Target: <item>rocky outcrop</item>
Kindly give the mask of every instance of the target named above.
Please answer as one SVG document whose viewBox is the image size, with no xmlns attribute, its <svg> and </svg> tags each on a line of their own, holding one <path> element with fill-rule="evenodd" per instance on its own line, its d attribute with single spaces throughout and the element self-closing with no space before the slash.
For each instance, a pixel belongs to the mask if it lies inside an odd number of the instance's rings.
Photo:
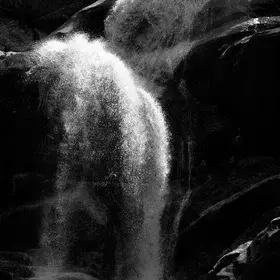
<svg viewBox="0 0 280 280">
<path fill-rule="evenodd" d="M 67 4 L 65 1 L 50 1 L 43 2 L 37 1 L 26 1 L 28 2 L 11 1 L 9 6 L 4 3 L 0 4 L 0 13 L 1 17 L 0 24 L 0 51 L 7 52 L 22 52 L 30 49 L 33 43 L 46 37 L 47 35 L 59 37 L 68 36 L 72 33 L 78 31 L 83 31 L 89 33 L 95 37 L 102 36 L 104 32 L 104 21 L 115 0 L 102 0 L 96 1 L 92 4 L 88 1 L 73 1 Z M 30 6 L 31 10 L 26 9 Z M 89 7 L 85 4 L 90 4 Z"/>
<path fill-rule="evenodd" d="M 241 244 L 229 252 L 223 255 L 208 274 L 206 279 L 213 280 L 218 279 L 225 280 L 229 279 L 234 280 L 240 279 L 257 280 L 272 279 L 278 277 L 280 249 L 279 245 L 280 239 L 279 241 L 280 236 L 279 232 L 280 226 L 280 218 L 276 217 L 270 222 L 268 226 L 252 239 L 246 242 Z M 276 212 L 279 214 L 279 207 Z"/>
<path fill-rule="evenodd" d="M 182 219 L 181 228 L 185 225 L 185 229 L 181 229 L 180 235 L 177 243 L 177 247 L 175 255 L 175 263 L 180 275 L 184 275 L 192 279 L 203 279 L 214 264 L 216 258 L 224 252 L 237 239 L 260 218 L 263 214 L 268 212 L 279 204 L 278 198 L 279 194 L 279 175 L 276 175 L 249 186 L 243 185 L 243 190 L 221 201 L 202 211 L 198 207 L 195 201 L 203 202 L 193 194 L 193 200 L 188 207 L 193 210 L 197 209 L 198 218 L 192 215 L 187 208 Z M 256 234 L 262 224 L 264 227 L 268 220 L 263 220 L 259 227 L 246 233 L 246 237 Z M 209 195 L 205 195 L 205 199 L 211 200 L 211 193 Z M 238 185 L 229 186 L 228 184 L 227 189 L 238 187 Z M 207 188 L 203 189 L 206 193 Z M 212 203 L 208 200 L 207 203 Z"/>
<path fill-rule="evenodd" d="M 178 66 L 171 81 L 167 85 L 166 96 L 191 101 L 180 114 L 191 120 L 191 123 L 181 121 L 175 110 L 168 111 L 171 119 L 187 145 L 191 137 L 195 144 L 191 154 L 193 161 L 191 182 L 193 190 L 190 200 L 184 210 L 180 225 L 180 233 L 175 254 L 175 265 L 178 279 L 188 278 L 193 279 L 204 279 L 218 257 L 228 247 L 266 212 L 279 205 L 278 195 L 279 175 L 279 142 L 277 131 L 279 115 L 278 107 L 280 103 L 276 93 L 279 58 L 279 18 L 262 18 L 248 21 L 233 27 L 216 38 L 198 43 Z M 192 133 L 183 133 L 184 130 Z"/>
<path fill-rule="evenodd" d="M 25 1 L 14 0 L 10 1 L 0 1 L 0 10 L 7 16 L 12 19 L 27 23 L 36 28 L 47 35 L 56 29 L 61 25 L 66 22 L 69 18 L 80 10 L 93 3 L 94 2 L 102 2 L 100 1 L 96 1 L 84 0 L 80 1 L 74 0 L 75 1 L 53 0 L 42 1 L 36 0 L 29 0 Z"/>
<path fill-rule="evenodd" d="M 191 116 L 194 129 L 193 136 L 197 145 L 202 142 L 201 151 L 199 147 L 197 149 L 203 159 L 215 168 L 218 164 L 229 160 L 233 157 L 238 158 L 261 156 L 272 156 L 278 160 L 279 148 L 279 139 L 275 130 L 278 125 L 279 113 L 278 106 L 280 102 L 279 97 L 274 91 L 278 87 L 277 78 L 278 66 L 280 59 L 278 50 L 280 42 L 279 37 L 279 31 L 280 23 L 279 18 L 265 18 L 252 20 L 231 28 L 228 32 L 214 39 L 198 43 L 177 67 L 174 73 L 173 78 L 167 85 L 167 89 L 163 95 L 168 97 L 173 96 L 174 100 L 191 97 L 196 100 L 193 104 L 204 104 L 192 109 L 185 107 L 184 115 L 189 114 L 189 109 L 193 112 Z M 171 119 L 177 120 L 176 112 L 170 110 Z M 181 127 L 182 132 L 185 127 Z"/>
<path fill-rule="evenodd" d="M 115 1 L 116 0 L 99 0 L 75 13 L 70 19 L 57 29 L 50 34 L 50 36 L 55 36 L 59 37 L 68 36 L 74 32 L 81 31 L 88 33 L 95 37 L 104 36 L 104 29 L 105 31 L 104 21 L 108 14 Z"/>
</svg>

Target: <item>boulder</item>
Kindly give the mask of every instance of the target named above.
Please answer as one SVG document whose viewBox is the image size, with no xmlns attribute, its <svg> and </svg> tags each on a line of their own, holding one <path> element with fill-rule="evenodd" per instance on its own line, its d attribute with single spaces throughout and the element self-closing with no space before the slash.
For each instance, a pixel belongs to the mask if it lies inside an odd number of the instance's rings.
<svg viewBox="0 0 280 280">
<path fill-rule="evenodd" d="M 270 224 L 254 237 L 246 242 L 241 244 L 236 248 L 225 254 L 220 258 L 213 268 L 208 274 L 206 278 L 207 280 L 224 279 L 230 279 L 234 280 L 240 279 L 257 280 L 272 279 L 278 277 L 280 249 L 279 243 L 280 233 L 280 218 L 276 217 L 269 223 Z M 279 215 L 279 207 L 277 211 Z"/>
</svg>

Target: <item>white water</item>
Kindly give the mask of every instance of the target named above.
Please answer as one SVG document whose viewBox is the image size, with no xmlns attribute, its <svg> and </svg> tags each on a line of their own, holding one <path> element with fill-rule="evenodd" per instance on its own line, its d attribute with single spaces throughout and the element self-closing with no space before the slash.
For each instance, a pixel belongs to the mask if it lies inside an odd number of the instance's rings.
<svg viewBox="0 0 280 280">
<path fill-rule="evenodd" d="M 81 171 L 90 169 L 90 163 L 100 156 L 92 146 L 104 149 L 101 153 L 102 160 L 106 162 L 107 158 L 102 153 L 109 154 L 114 151 L 114 143 L 107 139 L 114 139 L 114 134 L 101 135 L 108 130 L 97 127 L 93 131 L 95 117 L 100 111 L 100 105 L 105 106 L 108 111 L 104 122 L 112 119 L 112 126 L 116 122 L 113 132 L 121 136 L 122 177 L 127 181 L 120 183 L 125 195 L 132 198 L 136 212 L 130 211 L 129 205 L 124 205 L 131 216 L 127 215 L 124 223 L 136 229 L 128 229 L 123 238 L 130 245 L 125 249 L 119 246 L 117 254 L 124 257 L 117 260 L 116 274 L 115 280 L 163 280 L 162 274 L 165 264 L 160 241 L 160 218 L 165 205 L 165 198 L 167 191 L 167 179 L 169 171 L 169 154 L 168 147 L 169 137 L 161 108 L 148 92 L 140 88 L 130 70 L 116 56 L 111 54 L 107 49 L 106 43 L 98 40 L 91 42 L 84 36 L 76 35 L 67 42 L 60 42 L 56 40 L 49 41 L 35 49 L 39 62 L 44 69 L 38 80 L 50 85 L 51 98 L 57 102 L 62 114 L 61 118 L 65 131 L 65 135 L 60 147 L 60 163 L 57 174 L 56 183 L 56 200 L 50 207 L 46 206 L 41 238 L 41 247 L 35 275 L 39 280 L 50 280 L 63 273 L 67 273 L 67 257 L 71 244 L 68 237 L 72 234 L 69 228 L 73 209 L 79 204 L 100 224 L 106 220 L 93 204 L 89 187 L 80 179 L 75 179 L 82 174 L 73 174 L 73 166 L 79 165 Z M 49 80 L 55 75 L 59 77 L 58 85 Z M 137 209 L 142 209 L 144 217 L 137 217 Z M 133 222 L 142 220 L 140 228 Z M 122 267 L 126 267 L 127 275 L 123 272 Z M 122 205 L 123 200 L 116 203 Z M 105 116 L 100 114 L 101 120 Z M 133 269 L 129 271 L 130 264 Z"/>
</svg>

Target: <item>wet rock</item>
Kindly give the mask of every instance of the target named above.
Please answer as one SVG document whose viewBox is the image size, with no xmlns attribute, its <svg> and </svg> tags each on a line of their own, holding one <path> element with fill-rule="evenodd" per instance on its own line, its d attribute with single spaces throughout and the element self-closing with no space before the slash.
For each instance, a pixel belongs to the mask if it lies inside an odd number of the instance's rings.
<svg viewBox="0 0 280 280">
<path fill-rule="evenodd" d="M 42 33 L 38 32 L 38 30 L 28 24 L 27 22 L 21 21 L 18 19 L 12 19 L 7 16 L 4 12 L 0 10 L 0 14 L 1 18 L 0 23 L 0 50 L 5 52 L 12 51 L 24 51 L 29 49 L 34 41 L 40 39 L 44 37 Z"/>
<path fill-rule="evenodd" d="M 251 20 L 233 27 L 216 38 L 198 43 L 178 66 L 174 72 L 173 79 L 167 84 L 166 95 L 172 94 L 173 96 L 192 95 L 199 103 L 217 106 L 218 116 L 221 120 L 226 120 L 232 128 L 233 135 L 227 140 L 229 134 L 225 133 L 223 137 L 226 148 L 221 152 L 223 145 L 221 139 L 216 141 L 222 145 L 217 145 L 214 149 L 208 148 L 205 152 L 206 157 L 212 151 L 218 151 L 216 158 L 218 159 L 229 148 L 233 148 L 234 145 L 226 146 L 237 134 L 233 130 L 239 130 L 239 136 L 242 140 L 242 148 L 239 152 L 245 157 L 250 156 L 273 156 L 278 159 L 280 152 L 278 144 L 280 140 L 275 130 L 278 125 L 280 98 L 274 91 L 278 86 L 278 68 L 280 57 L 278 50 L 280 43 L 280 23 L 279 18 L 264 18 Z M 171 119 L 176 119 L 176 112 L 172 113 Z M 183 83 L 185 87 L 179 87 Z M 214 158 L 213 154 L 208 156 Z"/>
<path fill-rule="evenodd" d="M 81 9 L 93 3 L 89 0 L 76 1 L 52 0 L 43 1 L 34 0 L 22 1 L 14 0 L 12 1 L 2 1 L 1 6 L 1 11 L 8 16 L 13 19 L 19 19 L 40 30 L 45 34 L 49 34 L 61 25 L 67 21 L 70 17 Z"/>
<path fill-rule="evenodd" d="M 14 263 L 8 260 L 4 260 L 0 259 L 0 276 L 7 277 L 5 278 L 0 278 L 3 279 L 19 279 L 26 278 L 28 279 L 33 276 L 32 267 L 25 266 L 18 263 Z"/>
<path fill-rule="evenodd" d="M 1 171 L 1 180 L 2 184 L 0 200 L 0 213 L 9 209 L 15 204 L 20 205 L 39 200 L 52 193 L 52 177 L 56 169 L 56 162 L 57 154 L 56 149 L 59 137 L 55 138 L 53 133 L 49 131 L 56 127 L 51 124 L 52 120 L 49 120 L 44 113 L 44 108 L 40 107 L 40 95 L 36 85 L 24 86 L 23 79 L 23 71 L 14 69 L 0 72 L 0 83 L 5 90 L 1 91 L 0 104 L 0 128 L 3 136 L 0 141 L 1 151 L 1 156 L 5 164 Z M 11 55 L 3 61 L 10 60 L 9 65 L 14 65 L 11 61 Z"/>
<path fill-rule="evenodd" d="M 14 1 L 8 7 L 5 3 L 1 4 L 0 37 L 0 50 L 4 52 L 14 51 L 15 52 L 23 52 L 31 49 L 33 43 L 44 38 L 51 33 L 57 37 L 67 36 L 76 31 L 83 31 L 96 36 L 102 36 L 104 31 L 104 21 L 109 11 L 115 0 L 102 0 L 96 1 L 92 4 L 87 0 L 68 3 L 64 1 L 50 1 L 42 3 L 35 1 L 26 1 L 29 3 Z M 28 5 L 32 10 L 27 9 Z"/>
<path fill-rule="evenodd" d="M 1 251 L 0 254 L 0 260 L 8 260 L 13 263 L 21 265 L 30 266 L 32 265 L 32 258 L 28 254 L 20 252 L 13 252 L 5 251 Z"/>
<path fill-rule="evenodd" d="M 200 217 L 196 220 L 192 222 L 187 222 L 188 226 L 180 235 L 177 243 L 177 247 L 175 255 L 175 263 L 178 270 L 181 265 L 185 270 L 185 275 L 192 279 L 203 279 L 214 264 L 216 258 L 225 250 L 266 212 L 279 205 L 279 175 L 276 175 L 248 187 L 242 191 L 214 205 L 200 213 Z M 186 210 L 185 215 L 182 219 L 182 223 L 186 222 L 183 220 L 187 218 L 188 209 Z M 192 204 L 188 207 L 192 208 Z"/>
<path fill-rule="evenodd" d="M 6 271 L 1 271 L 0 269 L 0 278 L 3 280 L 13 280 L 13 276 L 8 272 Z"/>
<path fill-rule="evenodd" d="M 9 211 L 8 210 L 4 212 L 0 215 L 0 228 L 1 232 L 0 247 L 0 251 L 24 252 L 29 249 L 35 248 L 39 245 L 40 237 L 40 232 L 41 220 L 43 212 L 42 205 L 34 205 L 30 206 L 24 206 L 15 208 Z"/>
<path fill-rule="evenodd" d="M 240 245 L 234 250 L 221 257 L 215 266 L 208 274 L 207 279 L 230 279 L 234 280 L 236 279 L 257 280 L 272 279 L 277 277 L 279 265 L 280 247 L 280 218 L 277 217 L 271 221 L 268 226 L 252 239 Z"/>
<path fill-rule="evenodd" d="M 57 29 L 49 35 L 61 38 L 62 37 L 67 36 L 75 32 L 79 31 L 83 31 L 95 37 L 104 36 L 104 31 L 105 29 L 104 22 L 109 12 L 115 1 L 116 0 L 99 0 L 75 13 L 70 19 Z"/>
</svg>

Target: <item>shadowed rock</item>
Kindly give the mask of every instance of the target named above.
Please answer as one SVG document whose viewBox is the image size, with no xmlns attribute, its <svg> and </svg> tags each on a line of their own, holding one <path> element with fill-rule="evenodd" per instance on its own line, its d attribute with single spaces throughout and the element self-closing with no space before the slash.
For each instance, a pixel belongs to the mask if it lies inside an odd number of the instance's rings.
<svg viewBox="0 0 280 280">
<path fill-rule="evenodd" d="M 253 239 L 243 243 L 233 250 L 222 256 L 207 276 L 207 279 L 211 280 L 220 279 L 229 279 L 235 280 L 239 279 L 258 280 L 271 279 L 277 277 L 279 268 L 279 261 L 280 251 L 279 240 L 280 236 L 279 227 L 280 229 L 279 221 L 279 217 L 276 217 L 270 222 L 268 226 L 264 229 L 256 236 Z M 277 211 L 279 215 L 279 207 Z"/>
</svg>

